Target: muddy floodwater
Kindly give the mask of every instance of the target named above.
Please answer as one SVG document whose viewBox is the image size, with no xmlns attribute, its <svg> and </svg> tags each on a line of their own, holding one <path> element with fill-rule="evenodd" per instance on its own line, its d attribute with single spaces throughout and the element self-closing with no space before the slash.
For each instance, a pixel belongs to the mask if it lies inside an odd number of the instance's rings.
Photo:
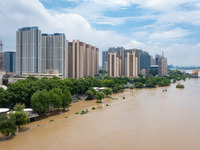
<svg viewBox="0 0 200 150">
<path fill-rule="evenodd" d="M 30 129 L 28 132 L 19 134 L 9 139 L 0 141 L 0 149 L 3 150 L 71 150 L 150 150 L 200 150 L 200 79 L 191 79 L 181 83 L 185 84 L 185 89 L 176 89 L 176 84 L 171 84 L 171 86 L 152 89 L 128 90 L 123 93 L 125 100 L 122 99 L 122 93 L 112 96 L 119 100 L 115 100 L 105 99 L 104 105 L 95 104 L 95 101 L 88 101 L 73 103 L 68 112 L 53 116 L 39 121 L 33 122 L 27 125 Z M 75 112 L 79 112 L 84 108 L 89 108 L 89 113 L 82 115 L 75 115 Z M 99 108 L 95 110 L 90 109 L 94 106 Z M 54 119 L 53 123 L 48 121 Z M 109 107 L 105 105 L 109 103 Z"/>
</svg>

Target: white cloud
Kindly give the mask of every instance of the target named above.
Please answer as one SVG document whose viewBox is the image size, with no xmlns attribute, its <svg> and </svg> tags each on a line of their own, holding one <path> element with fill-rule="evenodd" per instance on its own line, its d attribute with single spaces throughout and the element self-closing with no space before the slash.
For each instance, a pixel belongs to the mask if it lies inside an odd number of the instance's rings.
<svg viewBox="0 0 200 150">
<path fill-rule="evenodd" d="M 87 20 L 81 16 L 76 14 L 69 14 L 61 13 L 50 11 L 44 8 L 42 4 L 37 0 L 7 0 L 5 1 L 1 0 L 0 18 L 1 22 L 0 27 L 2 29 L 0 34 L 2 34 L 3 38 L 4 46 L 4 50 L 15 50 L 15 43 L 16 31 L 20 28 L 26 26 L 39 26 L 43 33 L 52 33 L 56 32 L 65 33 L 67 40 L 79 39 L 80 40 L 96 46 L 100 48 L 100 56 L 101 54 L 101 50 L 106 50 L 110 46 L 120 46 L 124 44 L 128 39 L 128 38 L 123 37 L 112 31 L 99 31 L 91 27 Z"/>
<path fill-rule="evenodd" d="M 78 7 L 73 11 L 69 10 L 68 12 L 60 12 L 53 10 L 49 10 L 45 9 L 43 5 L 37 0 L 0 0 L 0 26 L 1 30 L 0 33 L 3 37 L 4 46 L 4 50 L 15 50 L 15 43 L 16 31 L 20 28 L 26 26 L 39 26 L 43 33 L 52 33 L 56 32 L 65 33 L 68 40 L 78 39 L 98 47 L 100 48 L 100 63 L 101 61 L 101 51 L 106 50 L 111 47 L 123 46 L 127 48 L 140 48 L 147 51 L 153 55 L 165 51 L 166 56 L 169 57 L 170 62 L 180 65 L 185 62 L 189 55 L 191 56 L 190 64 L 198 64 L 197 53 L 200 57 L 199 50 L 199 44 L 195 47 L 188 45 L 173 45 L 166 48 L 162 48 L 157 46 L 163 41 L 168 41 L 183 38 L 191 33 L 187 30 L 185 30 L 180 28 L 176 28 L 172 30 L 167 30 L 163 29 L 162 20 L 157 24 L 148 25 L 137 29 L 139 31 L 134 31 L 131 36 L 127 37 L 121 35 L 113 31 L 105 31 L 97 30 L 89 23 L 94 21 L 101 24 L 105 24 L 105 23 L 114 25 L 123 24 L 126 20 L 131 19 L 141 19 L 152 18 L 156 19 L 158 16 L 151 15 L 147 16 L 139 17 L 130 17 L 118 18 L 106 17 L 101 13 L 108 9 L 114 9 L 123 8 L 131 4 L 135 3 L 143 5 L 146 2 L 138 0 L 139 1 L 130 0 L 106 1 L 102 0 L 95 4 L 91 2 L 91 4 L 87 3 L 87 7 L 83 7 L 86 5 L 82 5 Z M 157 31 L 152 34 L 146 29 L 150 29 Z M 183 57 L 176 59 L 180 53 Z M 85 12 L 85 15 L 89 15 L 88 18 L 83 15 Z M 170 22 L 176 21 L 175 18 Z M 190 47 L 190 53 L 187 51 Z M 104 6 L 107 2 L 109 5 Z M 192 18 L 192 14 L 188 17 Z M 79 10 L 80 13 L 75 13 Z M 193 56 L 192 53 L 196 53 Z M 198 22 L 198 19 L 195 20 Z M 114 7 L 117 5 L 118 7 Z"/>
<path fill-rule="evenodd" d="M 150 35 L 150 39 L 158 41 L 164 41 L 168 40 L 166 41 L 173 40 L 180 40 L 180 38 L 182 38 L 190 34 L 187 30 L 184 30 L 180 28 L 176 28 L 174 29 L 169 31 L 157 32 Z"/>
</svg>

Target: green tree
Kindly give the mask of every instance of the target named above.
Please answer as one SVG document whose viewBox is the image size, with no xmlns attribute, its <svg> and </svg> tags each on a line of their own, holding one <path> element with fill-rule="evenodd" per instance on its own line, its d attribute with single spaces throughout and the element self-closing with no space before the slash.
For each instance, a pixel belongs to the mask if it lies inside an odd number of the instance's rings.
<svg viewBox="0 0 200 150">
<path fill-rule="evenodd" d="M 53 109 L 58 108 L 59 109 L 62 105 L 62 101 L 61 96 L 63 95 L 59 96 L 56 92 L 57 89 L 52 89 L 54 90 L 49 91 L 49 100 L 51 107 L 55 108 Z"/>
<path fill-rule="evenodd" d="M 118 91 L 118 87 L 115 86 L 113 89 L 113 92 L 117 93 Z"/>
<path fill-rule="evenodd" d="M 0 132 L 5 136 L 9 136 L 10 134 L 14 135 L 15 133 L 16 128 L 17 130 L 17 125 L 15 124 L 15 120 L 7 115 L 8 114 L 3 114 L 1 115 L 0 116 Z"/>
<path fill-rule="evenodd" d="M 71 103 L 72 101 L 72 97 L 70 92 L 67 88 L 63 91 L 62 104 L 63 109 L 64 108 L 68 107 Z"/>
<path fill-rule="evenodd" d="M 136 82 L 135 84 L 135 88 L 142 88 L 143 87 L 143 83 L 139 82 Z"/>
<path fill-rule="evenodd" d="M 31 105 L 33 109 L 34 110 L 40 114 L 43 113 L 47 112 L 49 109 L 50 102 L 49 99 L 49 95 L 47 91 L 45 90 L 41 90 L 43 91 L 38 91 L 32 95 L 31 101 Z"/>
<path fill-rule="evenodd" d="M 21 104 L 16 104 L 14 108 L 15 111 L 24 111 L 25 107 L 25 105 L 24 104 L 20 105 Z"/>
<path fill-rule="evenodd" d="M 103 91 L 108 98 L 108 95 L 112 95 L 112 89 L 108 88 L 105 88 Z"/>
<path fill-rule="evenodd" d="M 87 90 L 85 94 L 89 97 L 87 98 L 92 98 L 94 94 L 91 90 Z"/>
<path fill-rule="evenodd" d="M 0 108 L 4 108 L 5 106 L 5 108 L 9 106 L 10 103 L 8 97 L 9 94 L 7 90 L 5 90 L 2 88 L 0 88 Z"/>
<path fill-rule="evenodd" d="M 24 125 L 30 122 L 30 120 L 27 114 L 22 110 L 23 111 L 18 111 L 12 112 L 9 114 L 10 118 L 13 118 L 11 119 L 16 121 L 15 122 L 19 129 L 20 127 L 20 126 Z"/>
<path fill-rule="evenodd" d="M 154 82 L 150 79 L 148 79 L 146 83 L 146 87 L 151 87 L 149 88 L 153 87 L 156 87 Z"/>
<path fill-rule="evenodd" d="M 96 95 L 97 102 L 101 103 L 102 101 L 103 98 L 104 100 L 105 94 L 103 92 L 99 92 L 99 90 Z"/>
</svg>

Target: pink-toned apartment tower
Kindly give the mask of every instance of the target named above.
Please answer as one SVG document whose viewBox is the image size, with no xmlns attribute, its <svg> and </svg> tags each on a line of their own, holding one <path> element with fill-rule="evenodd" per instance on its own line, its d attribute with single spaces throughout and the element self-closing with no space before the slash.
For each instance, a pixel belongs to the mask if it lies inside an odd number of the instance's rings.
<svg viewBox="0 0 200 150">
<path fill-rule="evenodd" d="M 99 73 L 98 64 L 99 66 L 99 49 L 94 46 L 89 45 L 84 42 L 80 42 L 78 39 L 77 42 L 74 39 L 73 42 L 66 41 L 66 78 L 84 78 L 88 76 L 94 76 Z"/>
<path fill-rule="evenodd" d="M 128 52 L 127 51 L 125 58 L 125 75 L 126 77 L 130 77 L 133 78 L 138 76 L 138 71 L 137 73 L 138 67 L 137 67 L 138 65 L 138 57 L 137 57 L 135 52 L 131 53 L 131 54 Z"/>
<path fill-rule="evenodd" d="M 108 56 L 108 75 L 112 77 L 117 77 L 121 76 L 121 57 L 116 54 L 118 53 L 109 53 Z"/>
</svg>

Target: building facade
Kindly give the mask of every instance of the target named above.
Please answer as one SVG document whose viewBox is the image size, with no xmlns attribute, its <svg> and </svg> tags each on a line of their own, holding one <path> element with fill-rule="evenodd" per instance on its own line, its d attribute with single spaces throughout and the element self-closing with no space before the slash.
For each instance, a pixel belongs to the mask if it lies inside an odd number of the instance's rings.
<svg viewBox="0 0 200 150">
<path fill-rule="evenodd" d="M 67 39 L 66 44 L 66 60 L 65 58 L 66 69 L 67 71 L 65 77 L 68 78 L 84 78 L 88 76 L 93 76 L 99 73 L 99 49 L 94 46 L 89 45 L 84 42 L 80 42 L 78 39 L 77 41 L 73 40 L 73 42 L 69 42 Z"/>
<path fill-rule="evenodd" d="M 166 76 L 167 74 L 167 58 L 163 57 L 160 57 L 158 60 L 158 76 Z"/>
<path fill-rule="evenodd" d="M 121 76 L 121 71 L 122 73 L 121 66 L 122 63 L 121 62 L 121 57 L 116 53 L 109 53 L 108 56 L 108 75 L 112 77 L 117 77 Z"/>
<path fill-rule="evenodd" d="M 26 27 L 19 29 L 16 33 L 16 73 L 17 75 L 21 75 L 23 73 L 38 73 L 38 52 L 41 51 L 41 32 L 38 27 Z"/>
<path fill-rule="evenodd" d="M 4 52 L 4 70 L 10 72 L 16 72 L 16 52 Z"/>
<path fill-rule="evenodd" d="M 125 76 L 127 77 L 131 77 L 133 78 L 138 76 L 138 59 L 135 52 L 131 53 L 131 55 L 128 51 L 126 54 L 125 61 Z"/>
<path fill-rule="evenodd" d="M 66 71 L 65 70 L 65 50 L 66 52 L 65 43 L 65 34 L 63 33 L 55 33 L 53 34 L 42 34 L 42 47 L 40 52 L 39 53 L 39 60 L 38 65 L 39 71 L 37 72 L 41 73 L 45 73 L 46 71 L 46 69 L 58 69 L 61 74 L 65 75 Z"/>
<path fill-rule="evenodd" d="M 102 68 L 107 71 L 108 71 L 108 51 L 103 51 L 102 54 Z"/>
</svg>

